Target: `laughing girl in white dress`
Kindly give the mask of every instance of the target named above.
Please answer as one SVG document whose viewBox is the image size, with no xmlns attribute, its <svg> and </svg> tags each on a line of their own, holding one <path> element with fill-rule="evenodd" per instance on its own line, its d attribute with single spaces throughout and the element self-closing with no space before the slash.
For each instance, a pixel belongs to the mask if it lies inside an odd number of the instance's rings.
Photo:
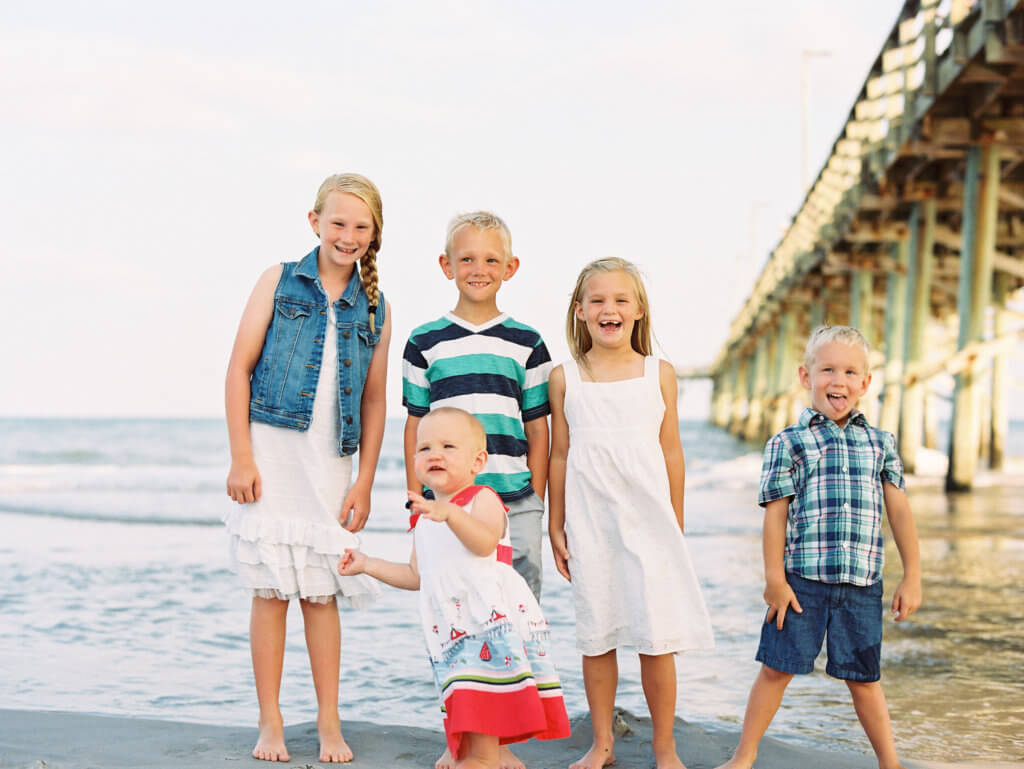
<svg viewBox="0 0 1024 769">
<path fill-rule="evenodd" d="M 606 258 L 590 263 L 579 276 L 567 319 L 568 342 L 574 358 L 553 370 L 548 384 L 552 413 L 552 445 L 549 471 L 551 543 L 558 571 L 572 583 L 577 625 L 577 646 L 583 657 L 583 675 L 594 734 L 593 746 L 571 769 L 596 769 L 614 762 L 613 713 L 618 674 L 617 648 L 633 647 L 640 655 L 643 686 L 654 727 L 653 748 L 658 769 L 682 768 L 673 735 L 676 698 L 675 653 L 714 646 L 710 622 L 683 535 L 684 462 L 676 407 L 677 384 L 673 365 L 651 356 L 651 330 L 646 292 L 636 267 L 623 259 Z"/>
</svg>

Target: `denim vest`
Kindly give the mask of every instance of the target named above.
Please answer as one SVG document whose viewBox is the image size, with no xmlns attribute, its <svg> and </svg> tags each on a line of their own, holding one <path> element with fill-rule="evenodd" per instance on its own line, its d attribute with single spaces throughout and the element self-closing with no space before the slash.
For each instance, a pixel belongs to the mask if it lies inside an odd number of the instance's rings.
<svg viewBox="0 0 1024 769">
<path fill-rule="evenodd" d="M 328 298 L 317 275 L 318 247 L 298 261 L 285 263 L 274 295 L 274 309 L 261 354 L 251 376 L 250 421 L 304 431 L 309 427 L 323 353 L 323 344 L 328 316 Z M 368 319 L 369 302 L 362 286 L 358 271 L 354 271 L 343 294 L 334 304 L 338 347 L 337 394 L 340 409 L 339 454 L 346 457 L 357 451 L 360 435 L 360 405 L 367 371 L 385 319 L 385 302 L 382 294 L 375 312 L 375 331 L 370 330 Z"/>
</svg>

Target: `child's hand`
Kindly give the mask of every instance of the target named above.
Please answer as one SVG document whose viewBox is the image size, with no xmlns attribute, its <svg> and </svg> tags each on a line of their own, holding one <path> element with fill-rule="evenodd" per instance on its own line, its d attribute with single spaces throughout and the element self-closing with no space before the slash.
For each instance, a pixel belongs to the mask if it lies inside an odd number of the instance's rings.
<svg viewBox="0 0 1024 769">
<path fill-rule="evenodd" d="M 343 576 L 354 576 L 365 572 L 367 557 L 365 554 L 358 550 L 347 548 L 344 551 L 337 568 L 339 574 Z"/>
<path fill-rule="evenodd" d="M 259 500 L 262 494 L 261 478 L 254 460 L 250 459 L 246 461 L 232 461 L 226 483 L 227 494 L 234 501 L 240 504 L 251 503 Z"/>
<path fill-rule="evenodd" d="M 769 607 L 764 624 L 771 623 L 775 618 L 778 631 L 782 630 L 786 613 L 790 606 L 798 613 L 802 613 L 802 609 L 793 590 L 787 581 L 783 580 L 769 582 L 764 592 L 764 598 Z"/>
<path fill-rule="evenodd" d="M 894 620 L 898 622 L 911 616 L 921 605 L 923 592 L 920 579 L 904 577 L 897 588 L 892 601 L 892 611 L 895 616 Z"/>
<path fill-rule="evenodd" d="M 567 580 L 571 582 L 571 577 L 568 566 L 568 561 L 570 557 L 567 547 L 567 540 L 564 530 L 549 531 L 550 539 L 556 567 L 559 573 Z"/>
<path fill-rule="evenodd" d="M 412 504 L 410 508 L 413 513 L 417 513 L 432 521 L 443 522 L 448 519 L 448 512 L 447 505 L 441 504 L 434 500 L 428 500 L 420 494 L 411 490 L 407 492 L 408 497 Z"/>
<path fill-rule="evenodd" d="M 347 493 L 342 505 L 339 521 L 344 528 L 354 533 L 360 531 L 366 524 L 370 511 L 370 503 L 371 499 L 370 488 L 363 485 L 357 480 Z"/>
</svg>

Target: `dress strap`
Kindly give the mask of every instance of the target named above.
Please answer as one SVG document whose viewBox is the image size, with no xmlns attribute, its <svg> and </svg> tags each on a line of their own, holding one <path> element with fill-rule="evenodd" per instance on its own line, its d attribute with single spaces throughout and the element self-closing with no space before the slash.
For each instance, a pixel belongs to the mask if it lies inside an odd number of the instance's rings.
<svg viewBox="0 0 1024 769">
<path fill-rule="evenodd" d="M 645 358 L 644 365 L 644 379 L 653 380 L 660 383 L 660 359 L 655 356 L 651 355 Z"/>
<path fill-rule="evenodd" d="M 567 392 L 571 389 L 575 391 L 582 380 L 579 371 L 579 366 L 576 360 L 570 357 L 562 363 Z"/>
</svg>

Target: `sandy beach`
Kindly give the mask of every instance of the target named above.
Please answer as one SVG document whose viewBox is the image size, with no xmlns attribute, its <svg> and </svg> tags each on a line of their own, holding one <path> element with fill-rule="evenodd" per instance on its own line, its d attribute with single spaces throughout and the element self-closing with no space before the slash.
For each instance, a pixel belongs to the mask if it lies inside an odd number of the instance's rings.
<svg viewBox="0 0 1024 769">
<path fill-rule="evenodd" d="M 0 710 L 0 767 L 15 769 L 136 769 L 142 767 L 204 769 L 264 765 L 249 756 L 256 729 L 46 711 Z M 383 726 L 364 722 L 343 722 L 343 730 L 356 755 L 352 769 L 431 769 L 443 745 L 441 732 L 425 728 Z M 844 754 L 793 747 L 772 739 L 764 740 L 756 769 L 875 769 L 873 756 Z M 689 769 L 709 769 L 729 757 L 738 734 L 729 731 L 711 732 L 677 719 L 676 736 L 682 758 Z M 581 717 L 573 721 L 573 736 L 565 740 L 546 742 L 533 741 L 516 746 L 516 752 L 531 769 L 564 769 L 584 752 L 590 741 L 589 719 Z M 650 721 L 622 711 L 617 721 L 616 769 L 647 769 L 652 766 Z M 287 727 L 286 734 L 292 761 L 280 765 L 305 769 L 318 764 L 315 724 L 305 723 Z M 1020 769 L 1022 762 L 977 762 L 957 763 L 921 762 L 903 758 L 907 769 Z"/>
</svg>

